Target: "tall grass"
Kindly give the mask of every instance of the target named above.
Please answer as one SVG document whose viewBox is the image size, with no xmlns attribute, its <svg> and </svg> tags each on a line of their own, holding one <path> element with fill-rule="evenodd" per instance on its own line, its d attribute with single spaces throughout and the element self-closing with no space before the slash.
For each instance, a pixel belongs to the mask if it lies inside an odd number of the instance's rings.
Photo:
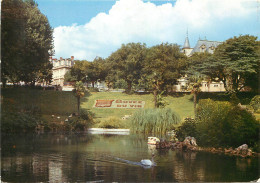
<svg viewBox="0 0 260 183">
<path fill-rule="evenodd" d="M 168 131 L 174 128 L 174 125 L 178 124 L 180 122 L 180 118 L 179 115 L 168 108 L 169 109 L 144 109 L 136 111 L 130 120 L 131 131 L 133 132 L 149 134 L 164 134 Z"/>
</svg>

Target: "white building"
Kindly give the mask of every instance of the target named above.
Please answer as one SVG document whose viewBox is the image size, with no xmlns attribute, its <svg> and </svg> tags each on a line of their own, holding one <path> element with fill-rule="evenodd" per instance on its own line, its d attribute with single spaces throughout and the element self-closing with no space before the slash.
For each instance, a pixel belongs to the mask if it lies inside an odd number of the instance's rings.
<svg viewBox="0 0 260 183">
<path fill-rule="evenodd" d="M 210 82 L 210 83 L 206 81 L 202 81 L 200 89 L 203 92 L 224 92 L 226 91 L 225 89 L 224 84 L 221 80 L 221 82 Z"/>
<path fill-rule="evenodd" d="M 200 38 L 194 48 L 191 48 L 190 45 L 188 37 L 188 34 L 185 39 L 185 41 L 183 47 L 181 51 L 182 52 L 187 56 L 189 57 L 196 52 L 201 53 L 207 52 L 213 54 L 216 47 L 222 43 L 222 42 L 215 41 L 201 40 Z M 224 83 L 222 82 L 212 82 L 202 81 L 200 89 L 203 92 L 225 92 Z M 183 77 L 177 80 L 178 84 L 174 86 L 175 91 L 177 92 L 181 92 L 188 91 L 189 85 L 189 80 L 187 77 Z"/>
<path fill-rule="evenodd" d="M 71 58 L 63 59 L 61 56 L 59 60 L 58 61 L 55 57 L 54 59 L 50 58 L 53 64 L 53 70 L 52 68 L 53 74 L 53 80 L 52 85 L 63 86 L 64 84 L 64 77 L 67 71 L 69 71 L 74 64 L 74 56 L 71 56 Z"/>
</svg>

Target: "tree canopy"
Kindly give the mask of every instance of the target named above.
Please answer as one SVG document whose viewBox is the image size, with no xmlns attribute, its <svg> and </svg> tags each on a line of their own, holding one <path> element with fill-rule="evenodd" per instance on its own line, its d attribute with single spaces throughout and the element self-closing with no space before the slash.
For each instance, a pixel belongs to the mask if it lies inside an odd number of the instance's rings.
<svg viewBox="0 0 260 183">
<path fill-rule="evenodd" d="M 1 20 L 2 24 L 1 29 L 1 35 L 2 69 L 1 75 L 3 83 L 4 83 L 8 80 L 15 83 L 22 81 L 33 84 L 40 79 L 50 82 L 51 79 L 50 74 L 51 65 L 49 62 L 49 58 L 53 53 L 53 31 L 46 16 L 41 13 L 34 1 L 10 0 L 2 0 L 2 13 Z"/>
<path fill-rule="evenodd" d="M 160 93 L 158 92 L 167 91 L 167 87 L 172 86 L 176 83 L 178 78 L 180 78 L 182 72 L 186 66 L 186 60 L 185 56 L 181 53 L 180 54 L 180 49 L 178 45 L 174 44 L 162 43 L 162 44 L 151 47 L 148 51 L 147 56 L 145 60 L 143 71 L 143 82 L 147 83 L 148 88 L 153 90 L 155 106 L 157 107 L 157 95 Z"/>
<path fill-rule="evenodd" d="M 129 44 L 124 44 L 116 51 L 109 56 L 107 60 L 109 68 L 108 75 L 108 80 L 113 81 L 121 79 L 125 80 L 128 86 L 127 90 L 131 90 L 133 85 L 138 83 L 139 79 L 141 78 L 141 74 L 143 66 L 143 62 L 145 59 L 146 55 L 146 51 L 147 49 L 145 44 L 137 43 L 127 43 Z"/>
</svg>

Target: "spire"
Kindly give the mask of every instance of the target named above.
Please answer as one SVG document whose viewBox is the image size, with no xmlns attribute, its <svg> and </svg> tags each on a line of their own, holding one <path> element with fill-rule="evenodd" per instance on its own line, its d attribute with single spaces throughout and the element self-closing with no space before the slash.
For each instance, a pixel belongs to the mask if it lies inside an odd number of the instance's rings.
<svg viewBox="0 0 260 183">
<path fill-rule="evenodd" d="M 187 29 L 187 33 L 185 41 L 183 48 L 190 48 L 190 45 L 188 37 L 188 31 Z"/>
</svg>

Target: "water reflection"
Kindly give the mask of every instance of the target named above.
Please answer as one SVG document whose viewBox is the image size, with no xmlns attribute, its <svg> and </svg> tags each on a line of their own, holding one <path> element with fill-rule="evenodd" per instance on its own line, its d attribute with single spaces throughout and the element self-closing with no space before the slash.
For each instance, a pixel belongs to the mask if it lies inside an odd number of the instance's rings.
<svg viewBox="0 0 260 183">
<path fill-rule="evenodd" d="M 155 146 L 147 145 L 147 137 L 131 135 L 114 135 L 108 134 L 104 135 L 76 134 L 72 135 L 46 134 L 45 135 L 7 136 L 2 136 L 2 157 L 1 166 L 2 180 L 9 182 L 77 182 L 94 181 L 143 182 L 158 182 L 166 181 L 170 182 L 179 181 L 216 181 L 248 181 L 258 179 L 258 174 L 259 170 L 257 158 L 253 159 L 245 159 L 237 157 L 198 152 L 187 152 L 167 150 L 157 150 Z M 133 162 L 140 162 L 141 159 L 151 159 L 152 152 L 156 155 L 154 159 L 157 166 L 146 169 Z M 120 158 L 127 161 L 119 161 Z"/>
</svg>

